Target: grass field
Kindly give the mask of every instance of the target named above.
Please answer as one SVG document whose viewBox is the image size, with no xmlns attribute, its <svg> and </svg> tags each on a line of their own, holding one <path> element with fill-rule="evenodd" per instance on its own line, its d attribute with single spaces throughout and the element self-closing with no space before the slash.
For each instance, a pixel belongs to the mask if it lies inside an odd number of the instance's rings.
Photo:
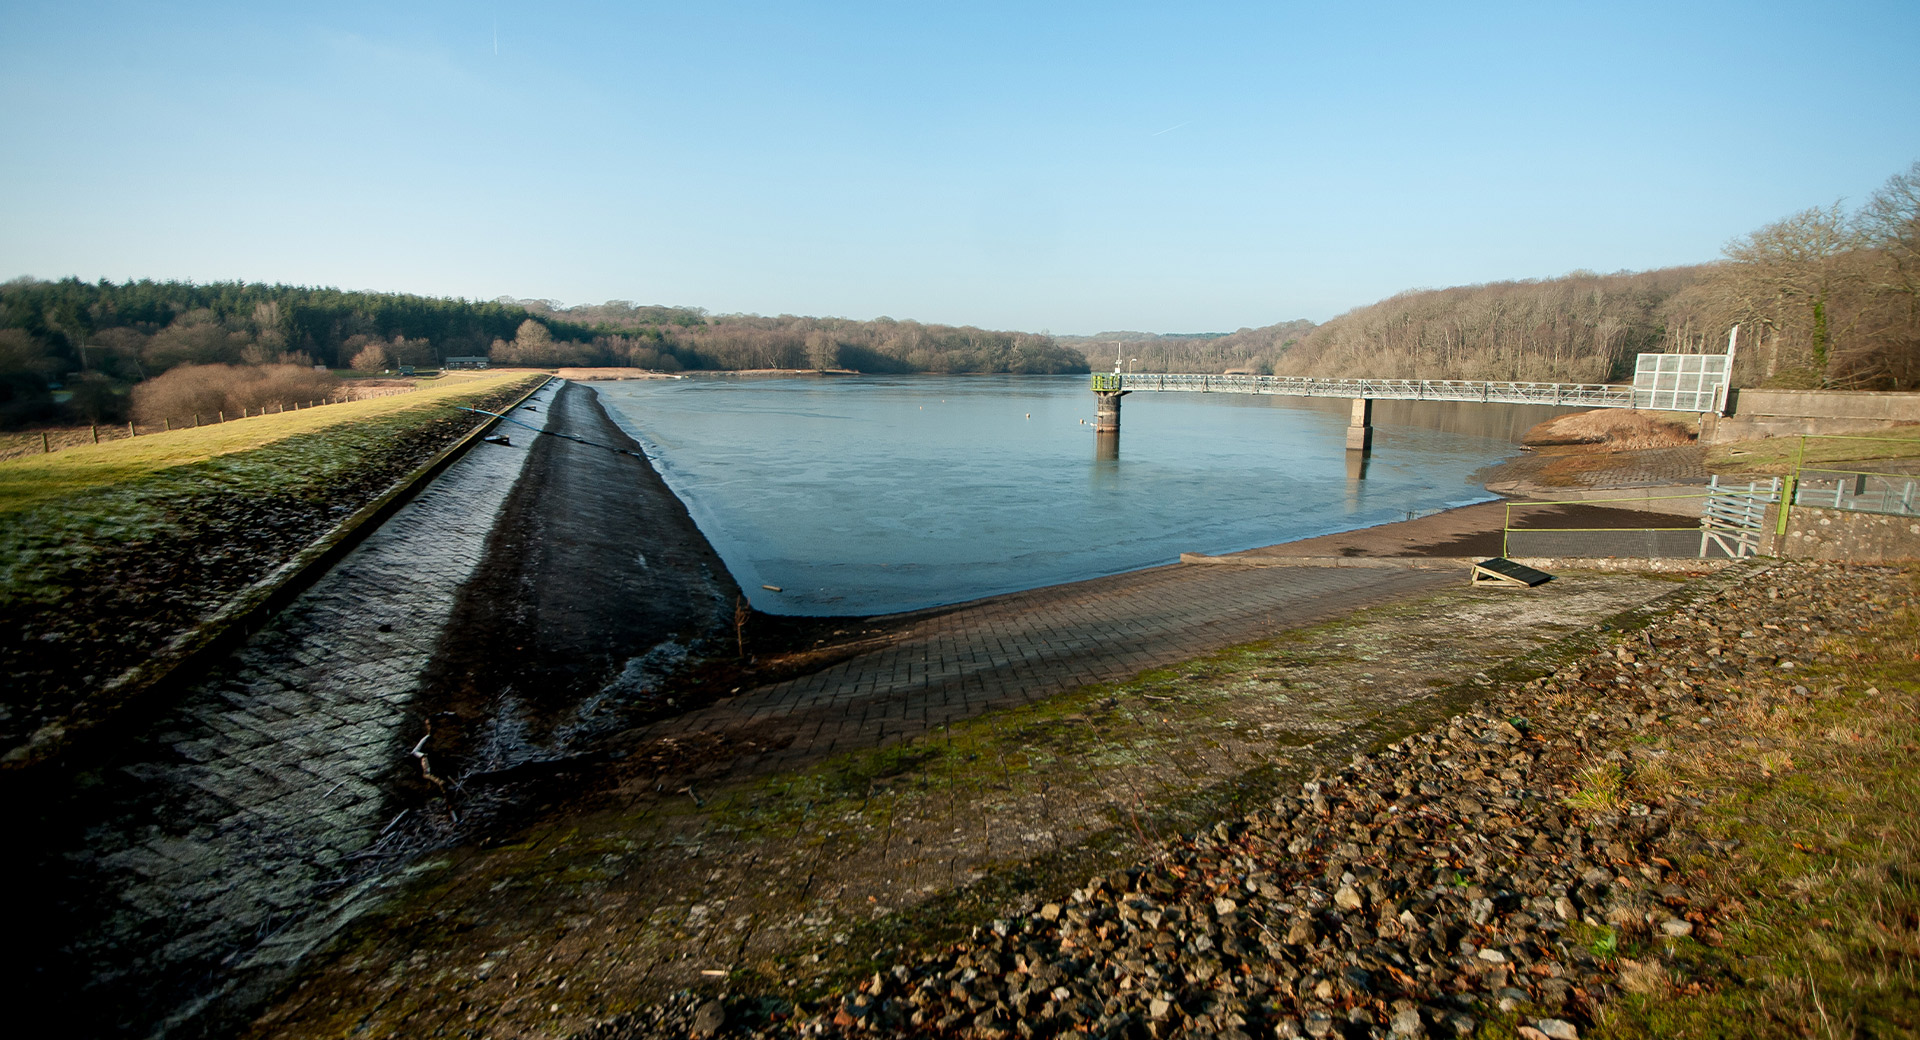
<svg viewBox="0 0 1920 1040">
<path fill-rule="evenodd" d="M 16 512 L 81 491 L 125 482 L 164 470 L 249 451 L 344 424 L 386 420 L 414 412 L 443 410 L 447 405 L 466 401 L 514 380 L 526 378 L 524 373 L 450 375 L 412 393 L 235 420 L 213 425 L 145 435 L 0 462 L 0 515 Z"/>
<path fill-rule="evenodd" d="M 1920 575 L 1910 570 L 1890 582 L 1891 606 L 1882 623 L 1830 640 L 1832 662 L 1795 673 L 1817 696 L 1788 699 L 1768 709 L 1756 702 L 1732 732 L 1731 754 L 1750 754 L 1761 766 L 1762 776 L 1733 776 L 1691 755 L 1686 778 L 1705 801 L 1699 820 L 1703 834 L 1736 843 L 1733 855 L 1707 857 L 1701 883 L 1736 911 L 1718 944 L 1620 949 L 1624 997 L 1610 1007 L 1592 1036 L 1630 1040 L 1726 1037 L 1913 1037 L 1920 1026 L 1920 825 L 1912 808 L 1920 797 Z M 1668 983 L 1663 958 L 1706 983 L 1678 989 Z"/>
<path fill-rule="evenodd" d="M 1724 474 L 1747 473 L 1770 475 L 1786 474 L 1792 470 L 1797 456 L 1807 467 L 1830 466 L 1843 463 L 1896 459 L 1912 459 L 1920 463 L 1920 425 L 1894 427 L 1875 435 L 1784 437 L 1735 442 L 1711 447 L 1708 452 L 1707 465 L 1712 472 Z"/>
</svg>

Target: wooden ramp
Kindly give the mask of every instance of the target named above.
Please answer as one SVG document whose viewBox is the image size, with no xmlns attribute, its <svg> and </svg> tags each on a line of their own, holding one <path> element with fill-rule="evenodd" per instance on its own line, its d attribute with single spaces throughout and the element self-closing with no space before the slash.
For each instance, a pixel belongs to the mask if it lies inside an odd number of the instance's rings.
<svg viewBox="0 0 1920 1040">
<path fill-rule="evenodd" d="M 1553 580 L 1553 576 L 1547 573 L 1503 557 L 1497 557 L 1474 564 L 1472 571 L 1471 584 L 1475 586 L 1485 585 L 1499 587 L 1534 587 Z"/>
</svg>

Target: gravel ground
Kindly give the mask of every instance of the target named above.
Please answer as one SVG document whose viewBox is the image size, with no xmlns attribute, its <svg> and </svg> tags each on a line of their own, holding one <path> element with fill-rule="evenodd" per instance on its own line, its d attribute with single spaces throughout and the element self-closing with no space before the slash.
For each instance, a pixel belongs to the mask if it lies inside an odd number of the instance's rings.
<svg viewBox="0 0 1920 1040">
<path fill-rule="evenodd" d="M 892 966 L 821 1002 L 796 1004 L 750 992 L 695 992 L 587 1033 L 595 1040 L 648 1036 L 1010 1036 L 1459 1037 L 1497 1020 L 1525 1037 L 1577 1038 L 1639 970 L 1678 990 L 1712 981 L 1686 978 L 1684 957 L 1652 968 L 1609 955 L 1626 938 L 1676 945 L 1718 942 L 1717 924 L 1734 909 L 1703 889 L 1687 864 L 1730 851 L 1697 838 L 1689 821 L 1700 805 L 1679 777 L 1765 768 L 1755 748 L 1772 712 L 1820 696 L 1798 674 L 1830 657 L 1826 643 L 1913 603 L 1911 581 L 1897 568 L 1777 563 L 1527 684 L 1494 690 L 1480 708 L 1310 780 L 1259 811 L 1162 844 L 1150 858 L 1037 900 L 1020 914 L 980 924 L 970 941 L 940 949 L 900 950 Z"/>
</svg>

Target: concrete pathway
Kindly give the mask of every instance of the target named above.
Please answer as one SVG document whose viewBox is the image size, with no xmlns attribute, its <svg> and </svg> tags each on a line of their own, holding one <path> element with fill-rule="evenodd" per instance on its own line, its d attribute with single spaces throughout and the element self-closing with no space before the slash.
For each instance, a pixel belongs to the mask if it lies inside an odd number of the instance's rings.
<svg viewBox="0 0 1920 1040">
<path fill-rule="evenodd" d="M 982 602 L 924 621 L 900 642 L 807 678 L 747 693 L 642 733 L 632 758 L 607 764 L 596 775 L 609 789 L 579 793 L 578 799 L 511 833 L 435 857 L 417 885 L 254 1022 L 250 1036 L 277 1039 L 344 1035 L 576 1036 L 675 990 L 692 985 L 719 989 L 731 971 L 761 973 L 748 984 L 779 990 L 811 975 L 809 951 L 857 959 L 918 937 L 917 909 L 940 899 L 965 907 L 975 923 L 1040 896 L 1019 883 L 967 887 L 1004 867 L 1017 879 L 1038 859 L 1056 899 L 1085 876 L 1122 864 L 1137 851 L 1131 836 L 1191 825 L 1203 813 L 1209 787 L 1225 793 L 1255 769 L 1303 770 L 1336 763 L 1393 726 L 1445 716 L 1455 683 L 1491 684 L 1483 670 L 1674 589 L 1672 582 L 1633 575 L 1585 575 L 1521 593 L 1469 588 L 1456 574 L 1175 567 Z M 1141 666 L 1188 661 L 1208 649 L 1274 633 L 1376 601 L 1382 608 L 1343 620 L 1317 637 L 1272 645 L 1237 656 L 1230 679 L 1215 680 L 1207 662 L 1151 681 L 1066 692 L 1091 677 L 1130 678 Z M 1329 577 L 1403 579 L 1367 586 L 1288 582 Z M 1195 796 L 1200 808 L 1167 810 Z"/>
<path fill-rule="evenodd" d="M 641 740 L 697 738 L 747 750 L 740 759 L 712 758 L 696 775 L 711 782 L 721 772 L 784 770 L 842 751 L 879 746 L 998 708 L 1031 703 L 1083 684 L 1117 680 L 1391 599 L 1465 581 L 1465 574 L 1383 570 L 1261 571 L 1176 565 L 997 597 L 936 614 L 916 626 L 895 644 L 791 681 L 747 692 L 707 708 L 656 724 L 634 735 Z"/>
<path fill-rule="evenodd" d="M 530 430 L 510 448 L 480 444 L 168 712 L 151 730 L 50 815 L 69 822 L 52 833 L 37 867 L 48 895 L 25 934 L 56 951 L 32 983 L 78 999 L 78 1033 L 127 1036 L 192 1021 L 186 1032 L 220 1029 L 222 1017 L 259 996 L 234 987 L 269 983 L 324 941 L 380 880 L 363 858 L 393 834 L 403 809 L 418 817 L 416 748 L 430 716 L 473 715 L 458 724 L 481 735 L 502 692 L 493 663 L 516 666 L 514 695 L 526 700 L 560 688 L 558 668 L 579 667 L 580 647 L 651 644 L 653 629 L 605 598 L 652 599 L 641 582 L 663 559 L 624 533 L 632 523 L 675 540 L 657 517 L 578 513 L 577 502 L 635 502 L 633 459 L 543 438 L 541 466 L 529 468 Z M 898 743 L 1001 708 L 1033 704 L 1084 684 L 1115 680 L 1365 608 L 1464 584 L 1465 574 L 1379 570 L 1290 570 L 1173 566 L 1005 596 L 888 621 L 886 641 L 858 657 L 621 734 L 614 744 L 630 755 L 589 778 L 585 794 L 597 812 L 613 802 L 660 834 L 715 827 L 712 818 L 677 820 L 666 804 L 690 784 L 741 790 L 757 777 L 792 772 L 842 752 Z M 527 937 L 567 923 L 537 917 L 570 904 L 531 894 L 508 903 L 457 885 L 439 899 L 488 926 L 523 908 Z M 636 874 L 622 885 L 638 916 L 655 914 L 679 864 L 642 856 L 647 870 L 665 871 L 657 888 Z M 598 409 L 568 404 L 517 416 L 588 437 Z M 534 828 L 529 847 L 566 839 L 574 807 L 563 804 Z M 609 978 L 654 968 L 617 951 L 594 961 Z M 612 591 L 601 597 L 551 575 L 579 572 Z M 939 885 L 963 882 L 971 859 L 954 855 Z M 466 1012 L 431 1007 L 420 1012 L 437 1023 Z M 467 757 L 485 766 L 480 739 L 467 738 Z M 378 952 L 390 966 L 413 954 L 399 947 Z M 468 847 L 448 859 L 472 864 L 486 853 Z M 698 755 L 677 757 L 660 749 L 698 745 Z"/>
<path fill-rule="evenodd" d="M 424 729 L 411 706 L 460 589 L 480 563 L 497 514 L 526 466 L 529 449 L 515 445 L 477 444 L 263 629 L 163 712 L 140 738 L 82 781 L 47 816 L 55 822 L 34 868 L 44 899 L 29 909 L 27 934 L 51 951 L 35 966 L 34 987 L 70 997 L 68 1027 L 82 1035 L 142 1035 L 192 1017 L 224 990 L 233 966 L 295 958 L 318 938 L 300 926 L 353 890 L 357 856 L 376 843 L 398 810 L 389 805 L 390 784 Z"/>
</svg>

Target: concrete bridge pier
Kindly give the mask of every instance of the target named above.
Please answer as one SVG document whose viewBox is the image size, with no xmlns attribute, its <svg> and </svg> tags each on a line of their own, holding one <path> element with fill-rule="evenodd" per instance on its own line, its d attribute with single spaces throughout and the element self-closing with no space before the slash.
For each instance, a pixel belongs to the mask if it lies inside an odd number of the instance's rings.
<svg viewBox="0 0 1920 1040">
<path fill-rule="evenodd" d="M 1373 432 L 1371 424 L 1372 398 L 1354 398 L 1350 421 L 1346 434 L 1346 447 L 1349 451 L 1370 452 Z M 1117 424 L 1117 401 L 1115 420 Z"/>
<path fill-rule="evenodd" d="M 1096 408 L 1095 429 L 1096 433 L 1109 432 L 1117 433 L 1120 427 L 1121 398 L 1129 392 L 1124 390 L 1095 390 Z"/>
</svg>

